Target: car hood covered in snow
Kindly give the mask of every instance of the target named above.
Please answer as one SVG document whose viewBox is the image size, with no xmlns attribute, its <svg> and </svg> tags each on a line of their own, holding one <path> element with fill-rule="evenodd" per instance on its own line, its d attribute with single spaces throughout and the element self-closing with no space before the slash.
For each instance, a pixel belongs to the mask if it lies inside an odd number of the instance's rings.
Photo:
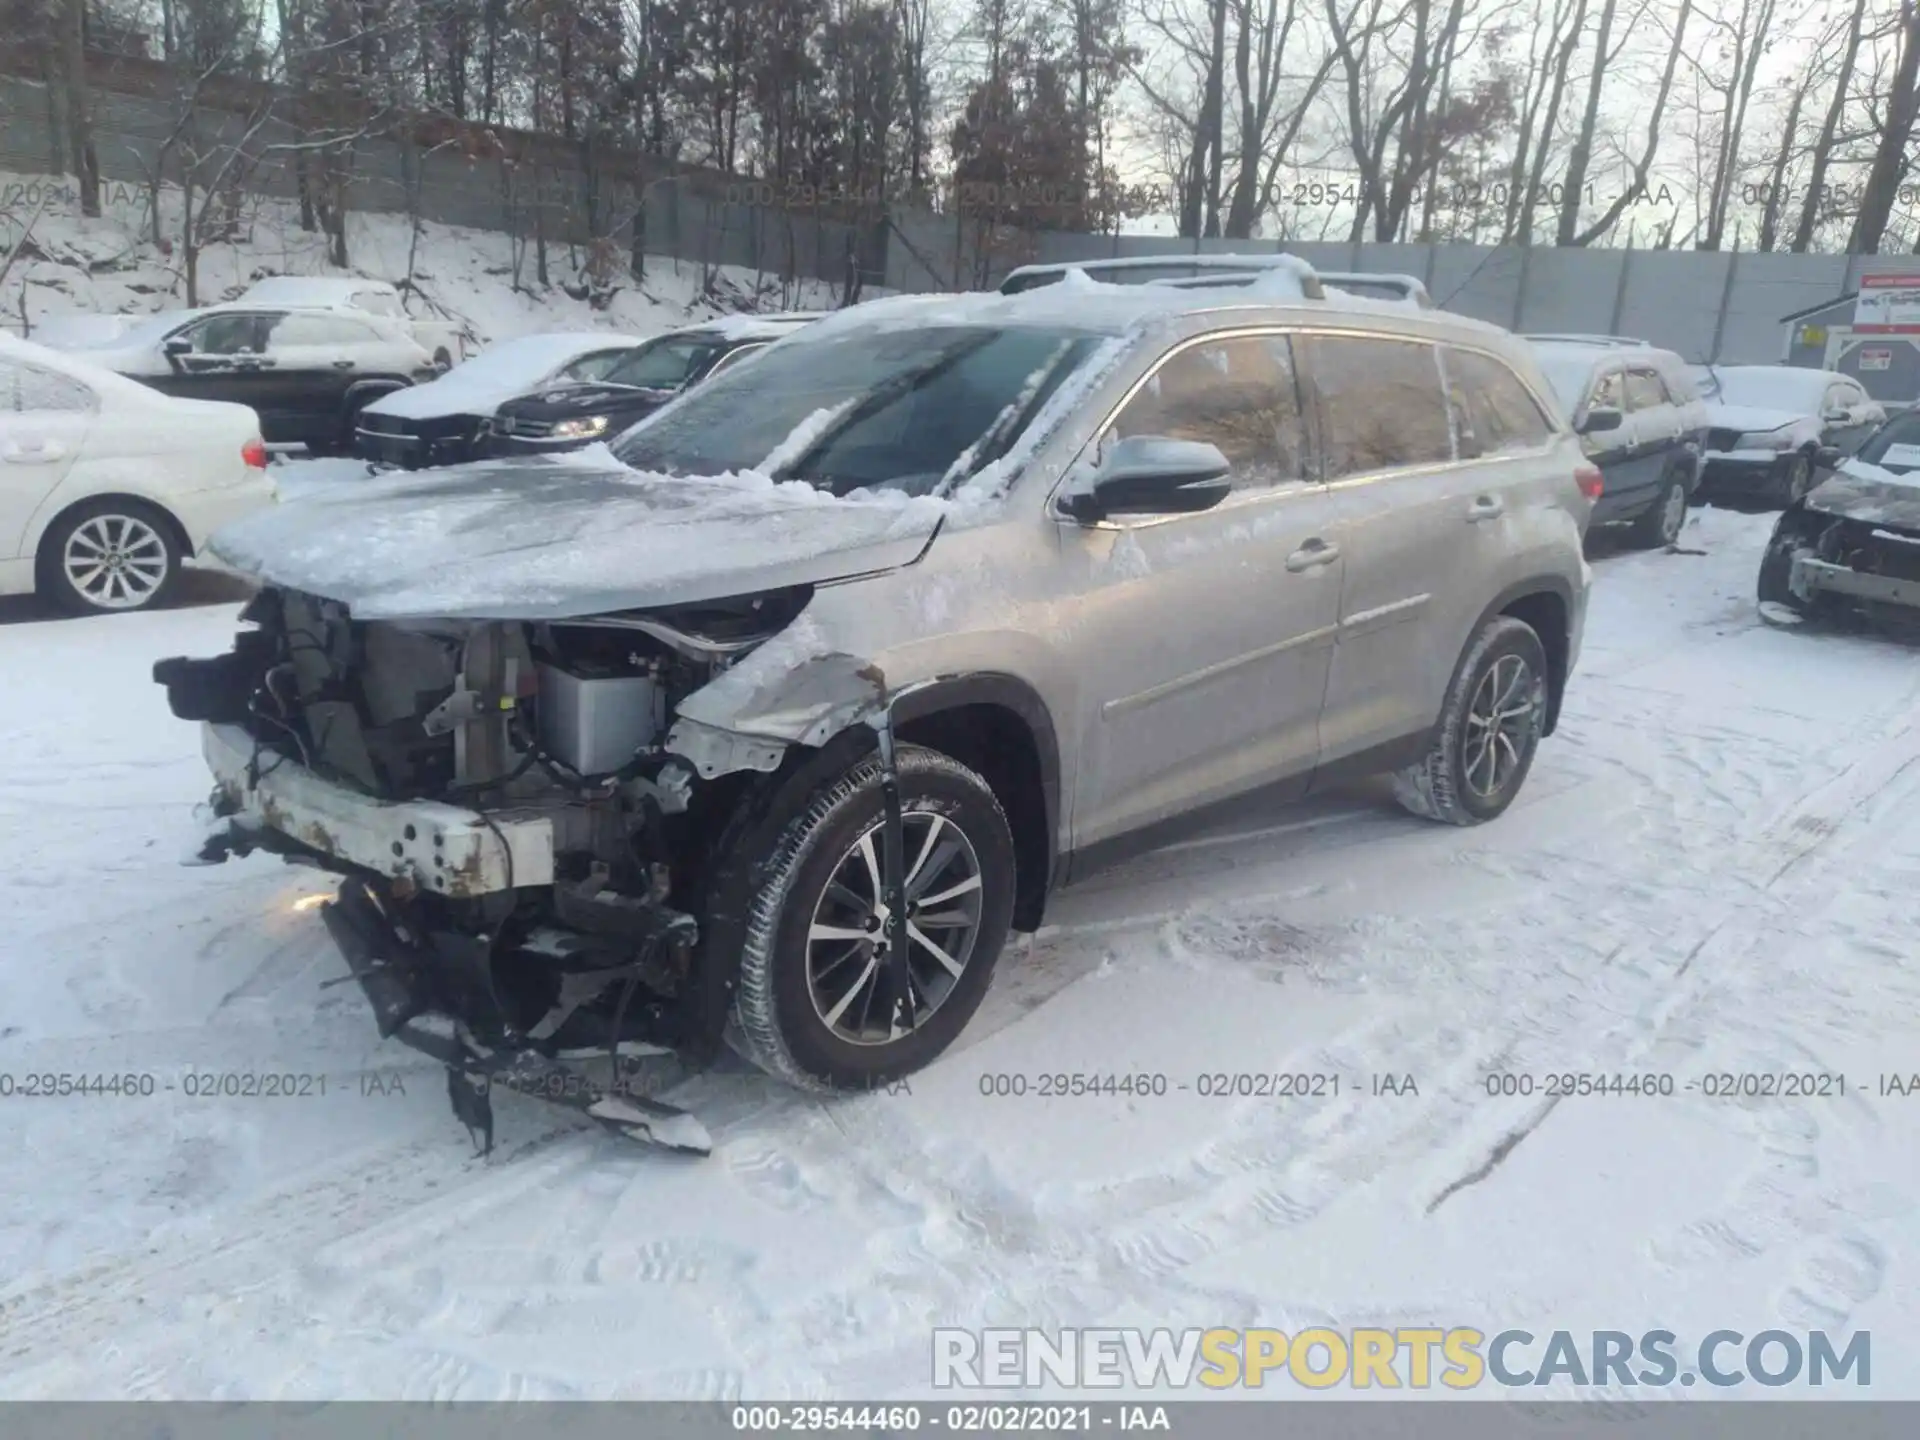
<svg viewBox="0 0 1920 1440">
<path fill-rule="evenodd" d="M 705 601 L 897 568 L 918 558 L 940 525 L 944 503 L 892 494 L 836 498 L 801 483 L 776 483 L 756 473 L 684 480 L 636 472 L 597 447 L 568 457 L 502 461 L 339 485 L 250 516 L 218 533 L 211 548 L 224 562 L 264 582 L 342 601 L 361 619 L 441 618 L 568 619 L 615 611 Z"/>
<path fill-rule="evenodd" d="M 1856 457 L 1848 459 L 1827 479 L 1811 491 L 1805 502 L 1809 508 L 1872 524 L 1920 533 L 1920 467 L 1895 469 L 1862 461 Z"/>
<path fill-rule="evenodd" d="M 1803 426 L 1811 432 L 1818 430 L 1814 418 L 1788 410 L 1713 402 L 1707 402 L 1706 407 L 1708 427 L 1730 429 L 1745 434 L 1765 433 L 1796 425 Z"/>
</svg>

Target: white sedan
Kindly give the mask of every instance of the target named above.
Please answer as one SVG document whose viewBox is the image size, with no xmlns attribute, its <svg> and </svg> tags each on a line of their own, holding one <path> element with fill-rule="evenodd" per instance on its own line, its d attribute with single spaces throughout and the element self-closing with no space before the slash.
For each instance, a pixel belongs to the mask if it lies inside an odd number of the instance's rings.
<svg viewBox="0 0 1920 1440">
<path fill-rule="evenodd" d="M 138 610 L 166 597 L 184 562 L 200 553 L 213 530 L 276 501 L 257 415 L 243 405 L 172 398 L 70 355 L 0 335 L 0 595 L 37 592 L 72 613 Z"/>
</svg>

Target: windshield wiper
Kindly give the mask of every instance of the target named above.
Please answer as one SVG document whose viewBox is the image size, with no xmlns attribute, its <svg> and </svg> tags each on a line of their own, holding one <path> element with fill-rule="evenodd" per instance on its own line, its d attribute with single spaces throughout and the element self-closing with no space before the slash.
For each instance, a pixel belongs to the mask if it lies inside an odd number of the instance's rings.
<svg viewBox="0 0 1920 1440">
<path fill-rule="evenodd" d="M 879 413 L 892 404 L 951 371 L 954 367 L 990 342 L 995 337 L 989 332 L 956 345 L 924 366 L 896 375 L 881 383 L 827 427 L 810 445 L 783 467 L 775 478 L 803 479 L 818 485 L 818 479 L 805 474 L 806 464 L 853 426 Z M 824 486 L 832 493 L 840 493 L 829 486 Z"/>
</svg>

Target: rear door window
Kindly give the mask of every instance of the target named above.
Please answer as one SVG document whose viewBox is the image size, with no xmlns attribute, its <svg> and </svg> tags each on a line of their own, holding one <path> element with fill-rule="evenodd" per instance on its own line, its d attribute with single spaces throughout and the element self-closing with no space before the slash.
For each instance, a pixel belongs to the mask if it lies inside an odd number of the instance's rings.
<svg viewBox="0 0 1920 1440">
<path fill-rule="evenodd" d="M 1317 405 L 1323 476 L 1328 480 L 1392 468 L 1447 463 L 1454 458 L 1452 426 L 1434 344 L 1383 337 L 1316 335 L 1308 338 L 1308 360 L 1302 373 Z"/>
<path fill-rule="evenodd" d="M 1290 344 L 1283 335 L 1229 337 L 1190 345 L 1170 355 L 1131 398 L 1112 425 L 1114 437 L 1154 436 L 1211 443 L 1232 463 L 1235 489 L 1261 489 L 1308 480 L 1304 423 Z"/>
</svg>

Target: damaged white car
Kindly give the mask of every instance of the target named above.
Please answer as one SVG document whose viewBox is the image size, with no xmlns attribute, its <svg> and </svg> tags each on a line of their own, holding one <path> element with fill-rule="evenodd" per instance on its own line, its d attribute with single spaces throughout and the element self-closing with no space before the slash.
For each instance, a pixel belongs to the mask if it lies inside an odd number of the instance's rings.
<svg viewBox="0 0 1920 1440">
<path fill-rule="evenodd" d="M 1517 794 L 1576 657 L 1588 578 L 1580 543 L 1599 479 L 1554 411 L 1525 347 L 1498 328 L 1435 312 L 1326 298 L 1307 271 L 1287 294 L 1270 281 L 1213 302 L 1195 290 L 1066 284 L 1029 295 L 887 300 L 837 313 L 672 402 L 607 448 L 359 482 L 231 527 L 216 544 L 228 563 L 264 582 L 232 654 L 156 665 L 176 715 L 202 722 L 218 820 L 204 857 L 268 850 L 345 876 L 324 918 L 388 1033 L 447 1061 L 456 1111 L 490 1138 L 489 1082 L 567 1102 L 629 1135 L 700 1150 L 698 1124 L 623 1080 L 620 1054 L 649 1045 L 702 1065 L 725 1041 L 773 1075 L 819 1090 L 885 1085 L 940 1056 L 979 1006 L 1009 931 L 1037 929 L 1048 892 L 1071 874 L 1254 792 L 1287 798 L 1362 770 L 1395 770 L 1408 807 L 1454 824 L 1493 819 Z M 571 1066 L 597 1048 L 613 1078 Z"/>
</svg>

